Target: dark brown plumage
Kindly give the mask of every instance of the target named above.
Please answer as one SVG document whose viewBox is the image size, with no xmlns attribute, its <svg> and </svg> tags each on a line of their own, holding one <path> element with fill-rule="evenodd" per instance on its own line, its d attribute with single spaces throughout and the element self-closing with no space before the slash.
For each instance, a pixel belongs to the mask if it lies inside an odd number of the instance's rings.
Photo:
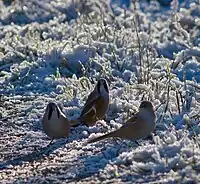
<svg viewBox="0 0 200 184">
<path fill-rule="evenodd" d="M 77 120 L 73 120 L 72 122 L 72 126 L 75 127 L 81 124 L 84 124 L 88 126 L 92 126 L 95 125 L 96 121 L 103 119 L 108 109 L 109 105 L 109 91 L 107 81 L 103 78 L 101 78 L 97 83 L 94 89 L 90 94 L 87 99 L 80 116 Z"/>
</svg>

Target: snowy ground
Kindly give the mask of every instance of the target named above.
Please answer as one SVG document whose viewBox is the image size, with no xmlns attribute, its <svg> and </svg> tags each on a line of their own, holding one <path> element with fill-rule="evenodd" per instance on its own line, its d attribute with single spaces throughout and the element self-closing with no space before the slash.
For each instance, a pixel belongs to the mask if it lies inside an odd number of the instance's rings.
<svg viewBox="0 0 200 184">
<path fill-rule="evenodd" d="M 163 7 L 155 1 L 147 2 L 141 1 L 123 9 L 113 4 L 111 8 L 107 0 L 92 1 L 72 0 L 22 0 L 4 1 L 0 0 L 0 160 L 0 183 L 63 183 L 67 182 L 118 183 L 196 183 L 200 182 L 200 39 L 200 4 L 198 0 L 176 1 L 171 2 L 171 7 Z M 46 105 L 53 100 L 62 105 L 65 113 L 70 120 L 78 117 L 88 94 L 100 77 L 105 77 L 109 80 L 111 101 L 109 110 L 104 120 L 98 122 L 96 126 L 89 128 L 82 126 L 72 130 L 69 138 L 56 140 L 52 146 L 48 147 L 49 139 L 44 133 L 41 126 L 41 121 Z M 84 146 L 89 137 L 116 129 L 132 114 L 136 111 L 142 99 L 147 99 L 152 101 L 156 109 L 157 123 L 153 139 L 140 140 L 138 145 L 134 142 L 110 139 L 97 143 Z"/>
</svg>

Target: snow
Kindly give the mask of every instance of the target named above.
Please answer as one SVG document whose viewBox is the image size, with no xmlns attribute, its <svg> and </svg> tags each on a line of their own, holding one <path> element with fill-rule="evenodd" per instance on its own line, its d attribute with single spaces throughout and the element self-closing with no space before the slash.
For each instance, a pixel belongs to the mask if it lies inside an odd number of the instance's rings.
<svg viewBox="0 0 200 184">
<path fill-rule="evenodd" d="M 200 161 L 200 62 L 200 31 L 199 27 L 200 17 L 200 4 L 194 0 L 179 1 L 175 0 L 168 6 L 163 6 L 170 1 L 164 1 L 160 4 L 156 1 L 148 2 L 144 0 L 136 2 L 117 0 L 108 1 L 104 0 L 95 1 L 89 0 L 84 2 L 80 0 L 44 0 L 41 4 L 40 0 L 6 2 L 2 0 L 0 4 L 0 122 L 0 183 L 82 183 L 86 182 L 99 183 L 149 183 L 199 183 Z M 46 106 L 49 102 L 56 102 L 69 119 L 76 119 L 79 115 L 87 97 L 100 77 L 104 77 L 108 80 L 111 99 L 109 109 L 104 120 L 99 120 L 94 127 L 80 126 L 72 129 L 69 138 L 55 140 L 53 144 L 47 147 L 50 141 L 42 129 L 41 122 Z M 133 114 L 137 111 L 141 100 L 150 100 L 155 107 L 157 117 L 156 128 L 151 138 L 140 140 L 136 143 L 129 141 L 110 138 L 93 144 L 85 144 L 90 139 L 117 129 Z"/>
</svg>

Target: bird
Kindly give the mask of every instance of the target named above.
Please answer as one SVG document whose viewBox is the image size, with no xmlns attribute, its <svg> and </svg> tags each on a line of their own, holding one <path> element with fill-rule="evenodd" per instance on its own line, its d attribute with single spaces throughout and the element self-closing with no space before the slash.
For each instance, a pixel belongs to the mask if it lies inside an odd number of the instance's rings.
<svg viewBox="0 0 200 184">
<path fill-rule="evenodd" d="M 94 89 L 89 95 L 85 103 L 81 113 L 79 117 L 75 120 L 71 120 L 71 126 L 74 127 L 81 125 L 85 125 L 89 127 L 90 126 L 94 126 L 97 121 L 103 119 L 108 109 L 109 105 L 109 89 L 108 84 L 105 78 L 100 78 L 97 83 Z"/>
<path fill-rule="evenodd" d="M 104 139 L 112 137 L 115 138 L 119 138 L 134 141 L 144 138 L 150 135 L 153 131 L 155 127 L 156 116 L 155 113 L 154 108 L 151 102 L 149 101 L 142 101 L 139 107 L 139 111 L 135 114 L 129 119 L 118 129 L 114 131 L 87 141 L 87 145 L 89 143 L 93 143 Z"/>
<path fill-rule="evenodd" d="M 43 116 L 42 123 L 43 129 L 47 136 L 51 138 L 51 143 L 50 141 L 49 146 L 53 141 L 55 139 L 68 137 L 70 133 L 71 125 L 70 123 L 63 112 L 61 110 L 57 104 L 53 102 L 50 102 L 47 106 L 45 112 Z"/>
</svg>

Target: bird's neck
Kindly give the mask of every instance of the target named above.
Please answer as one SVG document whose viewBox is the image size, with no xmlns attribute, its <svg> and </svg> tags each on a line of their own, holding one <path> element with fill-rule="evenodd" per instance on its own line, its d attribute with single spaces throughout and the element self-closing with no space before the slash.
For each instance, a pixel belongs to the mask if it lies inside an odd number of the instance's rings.
<svg viewBox="0 0 200 184">
<path fill-rule="evenodd" d="M 108 97 L 109 96 L 108 92 L 104 89 L 100 91 L 99 96 Z"/>
<path fill-rule="evenodd" d="M 144 120 L 144 121 L 152 123 L 153 122 L 155 122 L 155 115 L 154 111 L 150 109 L 148 110 L 144 109 L 140 109 L 139 113 L 140 115 Z"/>
</svg>

